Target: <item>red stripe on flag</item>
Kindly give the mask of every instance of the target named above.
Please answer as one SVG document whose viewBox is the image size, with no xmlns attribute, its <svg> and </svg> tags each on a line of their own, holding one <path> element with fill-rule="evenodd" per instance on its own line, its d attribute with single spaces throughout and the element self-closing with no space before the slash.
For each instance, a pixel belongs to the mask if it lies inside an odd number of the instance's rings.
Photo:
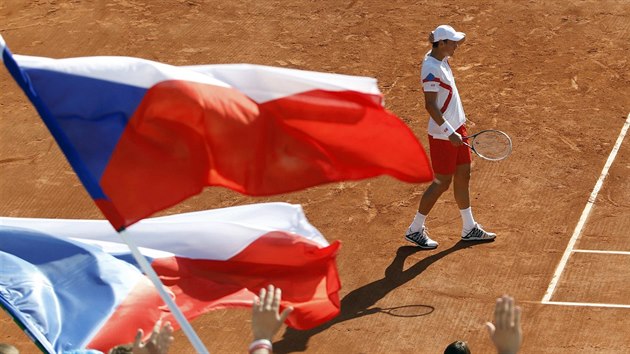
<svg viewBox="0 0 630 354">
<path fill-rule="evenodd" d="M 338 315 L 340 308 L 339 291 L 341 286 L 335 260 L 340 245 L 337 241 L 324 248 L 305 238 L 283 232 L 271 232 L 262 236 L 229 260 L 221 261 L 182 258 L 178 257 L 155 259 L 152 265 L 162 282 L 172 293 L 175 301 L 187 319 L 193 319 L 211 310 L 232 307 L 251 307 L 254 297 L 262 287 L 272 284 L 282 289 L 282 309 L 291 305 L 295 309 L 286 321 L 292 328 L 307 329 L 320 325 Z M 141 327 L 148 336 L 155 322 L 159 318 L 170 321 L 176 329 L 180 327 L 146 278 L 116 310 L 88 347 L 107 352 L 112 346 L 133 341 L 137 329 Z"/>
<path fill-rule="evenodd" d="M 336 254 L 340 245 L 337 241 L 324 249 L 303 239 L 281 232 L 272 232 L 261 237 L 236 256 L 227 261 L 196 260 L 180 258 L 157 259 L 152 264 L 164 284 L 172 290 L 176 297 L 176 302 L 188 318 L 193 318 L 212 309 L 231 307 L 250 307 L 254 297 L 262 287 L 272 284 L 282 289 L 283 297 L 281 307 L 293 306 L 294 310 L 287 320 L 291 327 L 299 329 L 310 329 L 327 321 L 339 313 L 340 305 L 338 294 L 340 287 L 335 261 Z"/>
<path fill-rule="evenodd" d="M 351 92 L 312 91 L 282 98 L 258 105 L 243 94 L 233 89 L 181 81 L 167 81 L 152 87 L 129 122 L 101 179 L 101 185 L 112 206 L 123 221 L 121 225 L 112 224 L 117 228 L 128 225 L 200 192 L 204 186 L 223 186 L 248 195 L 270 195 L 290 192 L 329 182 L 360 179 L 386 174 L 408 182 L 429 182 L 433 177 L 429 162 L 424 150 L 409 128 L 395 116 L 378 105 L 380 96 Z"/>
<path fill-rule="evenodd" d="M 138 329 L 142 328 L 145 334 L 150 335 L 155 323 L 164 313 L 166 306 L 153 285 L 148 278 L 140 278 L 141 280 L 120 305 L 96 335 L 87 346 L 87 348 L 96 349 L 106 353 L 114 346 L 133 342 Z"/>
</svg>

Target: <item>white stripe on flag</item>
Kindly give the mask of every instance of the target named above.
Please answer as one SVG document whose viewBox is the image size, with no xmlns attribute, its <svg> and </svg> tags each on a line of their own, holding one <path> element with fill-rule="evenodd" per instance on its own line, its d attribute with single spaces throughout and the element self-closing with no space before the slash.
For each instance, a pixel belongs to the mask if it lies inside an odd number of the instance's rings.
<svg viewBox="0 0 630 354">
<path fill-rule="evenodd" d="M 22 69 L 41 69 L 74 75 L 148 89 L 161 82 L 172 80 L 180 80 L 200 83 L 224 87 L 229 87 L 227 84 L 207 75 L 201 75 L 193 71 L 179 67 L 143 59 L 130 57 L 106 56 L 85 57 L 58 59 L 20 55 L 12 55 Z"/>
<path fill-rule="evenodd" d="M 187 66 L 185 68 L 209 75 L 226 83 L 244 93 L 258 103 L 261 103 L 313 90 L 340 91 L 355 91 L 371 95 L 381 95 L 375 78 L 367 77 L 353 76 L 283 68 L 246 64 L 223 64 L 221 65 L 209 65 Z"/>
<path fill-rule="evenodd" d="M 130 57 L 101 56 L 57 59 L 20 55 L 13 55 L 16 62 L 24 69 L 41 69 L 148 89 L 163 81 L 179 80 L 225 87 L 233 87 L 258 103 L 264 102 L 314 90 L 339 91 L 355 91 L 371 95 L 381 95 L 375 78 L 354 76 L 245 64 L 205 65 L 179 67 L 143 59 Z"/>
<path fill-rule="evenodd" d="M 294 205 L 286 203 L 263 203 L 154 218 L 144 219 L 126 230 L 139 247 L 162 252 L 142 251 L 145 255 L 155 258 L 167 257 L 172 255 L 194 259 L 227 260 L 237 254 L 260 237 L 272 231 L 280 231 L 299 235 L 324 247 L 329 244 L 318 230 L 309 223 L 304 214 L 300 205 Z M 19 218 L 11 218 L 1 217 L 0 225 L 24 227 L 61 237 L 74 238 L 82 242 L 89 242 L 105 249 L 115 250 L 114 244 L 125 244 L 108 221 Z"/>
<path fill-rule="evenodd" d="M 6 46 L 6 43 L 1 34 L 0 36 L 0 62 L 3 62 L 3 58 L 2 53 L 4 50 Z"/>
</svg>

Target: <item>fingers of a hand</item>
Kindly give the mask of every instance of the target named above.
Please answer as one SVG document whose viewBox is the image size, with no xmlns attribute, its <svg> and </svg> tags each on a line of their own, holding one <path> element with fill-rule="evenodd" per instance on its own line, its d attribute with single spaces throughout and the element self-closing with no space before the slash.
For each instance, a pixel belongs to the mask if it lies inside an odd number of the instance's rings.
<svg viewBox="0 0 630 354">
<path fill-rule="evenodd" d="M 167 338 L 172 335 L 173 331 L 173 328 L 170 322 L 166 322 L 166 323 L 162 328 L 160 332 L 160 337 L 163 341 L 164 338 Z"/>
<path fill-rule="evenodd" d="M 512 297 L 506 296 L 504 298 L 506 302 L 506 319 L 507 323 L 506 324 L 509 328 L 513 328 L 514 326 L 514 301 Z"/>
<path fill-rule="evenodd" d="M 521 307 L 517 306 L 516 306 L 514 310 L 514 326 L 516 329 L 520 329 L 521 323 L 521 317 L 522 311 Z"/>
<path fill-rule="evenodd" d="M 264 309 L 264 308 L 266 297 L 267 292 L 265 288 L 261 288 L 260 292 L 259 293 L 259 303 L 258 310 L 261 311 Z"/>
<path fill-rule="evenodd" d="M 503 302 L 502 298 L 498 298 L 495 303 L 494 316 L 494 323 L 497 328 L 499 325 L 500 320 L 502 311 L 501 308 L 503 304 Z"/>
<path fill-rule="evenodd" d="M 138 330 L 135 337 L 134 343 L 134 347 L 141 347 L 142 341 L 144 334 L 142 329 L 138 329 Z"/>
<path fill-rule="evenodd" d="M 174 338 L 172 335 L 173 331 L 173 328 L 169 321 L 167 322 L 162 329 L 161 333 L 160 334 L 159 341 L 158 345 L 162 347 L 166 348 L 170 345 Z"/>
<path fill-rule="evenodd" d="M 267 294 L 266 298 L 262 299 L 264 303 L 264 310 L 267 311 L 271 311 L 274 299 L 274 287 L 273 285 L 269 285 L 267 290 Z"/>
<path fill-rule="evenodd" d="M 252 305 L 253 311 L 254 312 L 256 312 L 261 310 L 261 302 L 260 298 L 261 297 L 255 296 L 253 302 L 253 307 Z"/>
<path fill-rule="evenodd" d="M 284 310 L 280 316 L 280 320 L 283 324 L 284 323 L 286 319 L 290 314 L 293 310 L 293 307 L 289 307 L 285 309 Z"/>
<path fill-rule="evenodd" d="M 169 335 L 173 333 L 174 331 L 172 324 L 170 322 L 166 322 L 162 330 L 164 333 L 168 333 Z"/>
<path fill-rule="evenodd" d="M 495 332 L 495 328 L 494 324 L 490 322 L 486 322 L 485 325 L 485 326 L 488 331 L 489 336 L 492 338 Z"/>
<path fill-rule="evenodd" d="M 164 346 L 164 348 L 168 349 L 174 340 L 174 337 L 172 336 L 170 336 L 166 338 L 166 341 L 163 346 Z"/>
<path fill-rule="evenodd" d="M 282 294 L 282 292 L 280 288 L 276 288 L 275 291 L 273 298 L 272 309 L 277 312 L 278 312 L 279 307 L 280 305 Z"/>
<path fill-rule="evenodd" d="M 508 327 L 509 325 L 509 316 L 507 311 L 507 307 L 508 305 L 504 295 L 504 297 L 499 298 L 499 301 L 498 312 L 496 318 L 495 325 L 497 329 L 504 329 Z"/>
<path fill-rule="evenodd" d="M 152 331 L 151 337 L 155 336 L 155 335 L 159 334 L 160 330 L 162 326 L 162 321 L 160 318 L 155 324 Z"/>
</svg>

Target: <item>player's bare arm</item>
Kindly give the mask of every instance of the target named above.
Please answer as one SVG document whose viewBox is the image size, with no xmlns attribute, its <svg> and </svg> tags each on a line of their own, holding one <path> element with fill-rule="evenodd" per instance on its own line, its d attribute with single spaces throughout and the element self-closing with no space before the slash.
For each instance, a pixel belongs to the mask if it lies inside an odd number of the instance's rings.
<svg viewBox="0 0 630 354">
<path fill-rule="evenodd" d="M 437 92 L 424 92 L 425 98 L 425 108 L 428 112 L 433 120 L 436 122 L 438 126 L 441 126 L 445 121 L 439 108 L 437 102 Z M 463 145 L 463 141 L 460 134 L 454 131 L 449 137 L 449 141 L 455 146 L 459 146 Z"/>
</svg>

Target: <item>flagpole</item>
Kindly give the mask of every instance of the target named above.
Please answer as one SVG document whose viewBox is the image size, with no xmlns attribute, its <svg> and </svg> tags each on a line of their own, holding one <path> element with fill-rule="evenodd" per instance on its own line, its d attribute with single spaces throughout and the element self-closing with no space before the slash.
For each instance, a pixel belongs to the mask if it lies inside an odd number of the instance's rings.
<svg viewBox="0 0 630 354">
<path fill-rule="evenodd" d="M 134 258 L 140 266 L 141 269 L 153 283 L 155 287 L 186 335 L 198 354 L 209 354 L 203 343 L 176 304 L 166 291 L 162 283 L 157 275 L 144 256 L 140 252 L 135 244 L 127 234 L 125 230 L 120 230 L 119 234 L 123 240 L 129 247 Z"/>
</svg>

